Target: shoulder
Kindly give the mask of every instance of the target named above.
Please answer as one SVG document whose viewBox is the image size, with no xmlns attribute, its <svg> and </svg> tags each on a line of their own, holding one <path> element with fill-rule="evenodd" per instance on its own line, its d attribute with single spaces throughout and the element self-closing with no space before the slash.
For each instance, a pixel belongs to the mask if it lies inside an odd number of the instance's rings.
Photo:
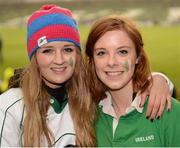
<svg viewBox="0 0 180 148">
<path fill-rule="evenodd" d="M 0 95 L 0 107 L 1 111 L 3 109 L 7 109 L 17 105 L 17 104 L 22 103 L 22 99 L 23 97 L 22 92 L 20 88 L 14 88 L 7 90 L 7 91 Z"/>
<path fill-rule="evenodd" d="M 180 124 L 180 118 L 178 118 L 176 117 L 180 115 L 180 102 L 177 100 L 173 98 L 171 98 L 172 103 L 172 107 L 170 111 L 171 112 L 168 112 L 165 110 L 162 117 L 163 118 L 166 120 L 167 120 L 167 122 L 179 121 Z"/>
<path fill-rule="evenodd" d="M 177 99 L 171 98 L 172 102 L 172 108 L 170 112 L 171 114 L 171 112 L 174 113 L 180 113 L 180 103 Z"/>
</svg>

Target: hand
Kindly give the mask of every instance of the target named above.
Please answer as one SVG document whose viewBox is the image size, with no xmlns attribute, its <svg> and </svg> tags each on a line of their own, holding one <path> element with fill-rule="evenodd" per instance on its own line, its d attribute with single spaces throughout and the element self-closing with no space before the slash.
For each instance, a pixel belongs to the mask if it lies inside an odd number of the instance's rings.
<svg viewBox="0 0 180 148">
<path fill-rule="evenodd" d="M 159 75 L 154 75 L 153 77 L 152 75 L 153 81 L 153 82 L 152 86 L 147 89 L 146 91 L 141 94 L 141 100 L 140 107 L 144 106 L 144 105 L 147 95 L 149 95 L 148 107 L 147 108 L 146 114 L 146 118 L 151 120 L 153 123 L 154 118 L 157 116 L 158 120 L 160 118 L 163 113 L 163 112 L 165 108 L 167 102 L 167 111 L 170 111 L 172 105 L 170 92 L 169 87 L 167 83 L 166 79 Z"/>
</svg>

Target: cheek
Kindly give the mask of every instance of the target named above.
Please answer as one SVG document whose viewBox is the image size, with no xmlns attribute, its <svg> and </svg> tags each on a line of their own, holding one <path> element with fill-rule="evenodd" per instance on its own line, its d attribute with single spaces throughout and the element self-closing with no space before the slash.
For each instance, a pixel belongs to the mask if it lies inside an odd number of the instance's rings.
<svg viewBox="0 0 180 148">
<path fill-rule="evenodd" d="M 40 54 L 37 54 L 36 59 L 37 57 L 37 62 L 39 66 L 40 69 L 47 66 L 51 63 L 51 58 Z"/>
<path fill-rule="evenodd" d="M 132 72 L 133 74 L 134 71 L 135 65 L 135 63 L 136 65 L 135 60 L 131 59 L 127 59 L 122 61 L 121 60 L 121 64 L 124 68 L 126 72 Z"/>
<path fill-rule="evenodd" d="M 67 63 L 71 66 L 69 67 L 74 67 L 75 63 L 75 60 L 71 57 L 69 59 L 68 57 Z"/>
<path fill-rule="evenodd" d="M 78 62 L 78 58 L 79 58 L 77 54 L 74 53 L 74 54 L 66 56 L 65 58 L 64 56 L 66 64 L 70 65 L 68 66 L 72 72 L 73 69 L 73 72 L 77 64 L 76 63 Z"/>
<path fill-rule="evenodd" d="M 133 75 L 135 71 L 136 60 L 131 60 L 129 61 L 130 65 L 129 68 L 130 66 L 130 71 Z"/>
<path fill-rule="evenodd" d="M 96 72 L 100 71 L 103 66 L 101 60 L 95 59 L 94 60 L 94 65 Z"/>
<path fill-rule="evenodd" d="M 100 68 L 102 68 L 106 66 L 108 61 L 108 60 L 107 56 L 102 57 L 98 57 L 94 56 L 94 61 L 95 67 Z"/>
</svg>

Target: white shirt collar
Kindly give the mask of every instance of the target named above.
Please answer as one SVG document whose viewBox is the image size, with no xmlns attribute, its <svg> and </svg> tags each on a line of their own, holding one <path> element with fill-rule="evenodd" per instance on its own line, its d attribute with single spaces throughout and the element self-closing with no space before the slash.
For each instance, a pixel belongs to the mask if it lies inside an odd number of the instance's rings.
<svg viewBox="0 0 180 148">
<path fill-rule="evenodd" d="M 109 92 L 106 92 L 107 97 L 100 101 L 99 106 L 102 106 L 102 111 L 107 114 L 112 116 L 113 117 L 117 118 L 117 116 L 114 109 L 112 105 L 112 98 Z M 126 114 L 130 113 L 131 112 L 135 109 L 140 113 L 142 113 L 143 109 L 143 107 L 139 107 L 140 102 L 141 100 L 140 93 L 137 93 L 136 97 L 135 98 L 131 104 L 131 106 L 127 108 L 126 109 Z"/>
</svg>

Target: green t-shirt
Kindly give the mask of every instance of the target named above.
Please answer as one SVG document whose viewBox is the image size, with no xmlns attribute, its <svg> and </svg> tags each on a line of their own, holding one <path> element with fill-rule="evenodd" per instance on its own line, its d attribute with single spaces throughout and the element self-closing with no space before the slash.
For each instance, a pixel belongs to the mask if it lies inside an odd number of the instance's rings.
<svg viewBox="0 0 180 148">
<path fill-rule="evenodd" d="M 102 108 L 103 107 L 99 107 L 99 117 L 96 124 L 96 128 L 97 140 L 98 146 L 115 147 L 124 146 L 141 147 L 139 146 L 147 147 L 176 146 L 180 146 L 180 104 L 177 100 L 173 99 L 172 100 L 172 110 L 169 112 L 165 111 L 159 121 L 157 118 L 153 123 L 146 119 L 146 115 L 147 103 L 146 103 L 142 113 L 141 113 L 136 110 L 134 110 L 126 115 L 119 118 L 119 121 L 113 136 L 113 117 L 107 114 L 103 113 Z"/>
</svg>

